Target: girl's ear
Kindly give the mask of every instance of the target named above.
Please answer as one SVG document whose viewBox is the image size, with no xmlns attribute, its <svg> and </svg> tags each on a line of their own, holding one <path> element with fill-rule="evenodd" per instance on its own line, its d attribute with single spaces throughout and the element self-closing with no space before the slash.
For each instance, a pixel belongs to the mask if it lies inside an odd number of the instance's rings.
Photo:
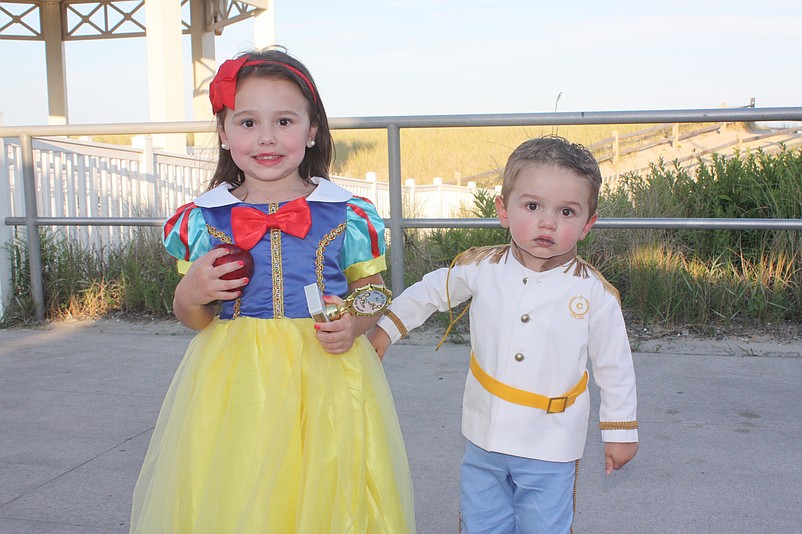
<svg viewBox="0 0 802 534">
<path fill-rule="evenodd" d="M 217 131 L 220 138 L 221 143 L 223 144 L 227 144 L 227 138 L 223 125 L 222 125 L 219 120 L 217 126 Z"/>
<path fill-rule="evenodd" d="M 509 228 L 509 222 L 507 210 L 504 204 L 504 202 L 501 196 L 497 196 L 495 199 L 495 204 L 499 221 L 503 228 Z"/>
<path fill-rule="evenodd" d="M 308 140 L 307 145 L 315 140 L 318 129 L 318 127 L 316 124 L 312 124 L 310 127 L 308 135 Z"/>
</svg>

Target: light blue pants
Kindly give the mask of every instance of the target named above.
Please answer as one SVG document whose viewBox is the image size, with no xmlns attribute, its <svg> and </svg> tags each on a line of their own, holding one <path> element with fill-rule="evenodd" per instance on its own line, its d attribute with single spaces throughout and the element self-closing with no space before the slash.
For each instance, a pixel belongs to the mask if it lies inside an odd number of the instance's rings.
<svg viewBox="0 0 802 534">
<path fill-rule="evenodd" d="M 576 472 L 576 462 L 552 462 L 523 458 L 484 450 L 467 441 L 461 472 L 461 534 L 568 534 L 571 530 L 574 507 L 574 488 Z"/>
</svg>

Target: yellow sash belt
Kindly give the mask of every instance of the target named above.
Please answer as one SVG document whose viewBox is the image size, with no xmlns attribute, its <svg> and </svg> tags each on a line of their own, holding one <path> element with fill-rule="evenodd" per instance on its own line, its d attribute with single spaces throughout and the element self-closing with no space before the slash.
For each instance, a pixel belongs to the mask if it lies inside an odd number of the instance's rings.
<svg viewBox="0 0 802 534">
<path fill-rule="evenodd" d="M 521 405 L 540 409 L 550 413 L 561 413 L 574 404 L 575 400 L 587 389 L 588 373 L 586 369 L 581 378 L 574 387 L 562 396 L 554 397 L 548 397 L 512 387 L 499 381 L 485 372 L 481 367 L 472 352 L 470 363 L 470 368 L 477 381 L 490 393 L 506 401 Z"/>
</svg>

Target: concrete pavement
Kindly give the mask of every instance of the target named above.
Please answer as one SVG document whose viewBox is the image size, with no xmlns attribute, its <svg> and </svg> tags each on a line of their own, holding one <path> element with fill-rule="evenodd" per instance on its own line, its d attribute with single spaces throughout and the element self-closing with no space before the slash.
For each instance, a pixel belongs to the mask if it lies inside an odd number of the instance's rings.
<svg viewBox="0 0 802 534">
<path fill-rule="evenodd" d="M 668 338 L 636 344 L 635 360 L 639 394 L 640 452 L 630 465 L 608 477 L 603 474 L 602 445 L 593 419 L 580 469 L 575 527 L 576 533 L 769 533 L 802 531 L 802 344 L 740 339 L 695 341 Z M 101 321 L 57 325 L 39 329 L 0 330 L 0 534 L 102 534 L 127 532 L 132 491 L 164 393 L 192 334 L 173 322 L 143 323 Z M 417 523 L 420 534 L 457 532 L 459 465 L 463 448 L 459 418 L 468 353 L 465 345 L 447 344 L 435 353 L 433 337 L 423 335 L 395 345 L 384 362 L 403 428 L 415 486 Z M 592 387 L 592 396 L 598 403 L 598 392 Z"/>
</svg>

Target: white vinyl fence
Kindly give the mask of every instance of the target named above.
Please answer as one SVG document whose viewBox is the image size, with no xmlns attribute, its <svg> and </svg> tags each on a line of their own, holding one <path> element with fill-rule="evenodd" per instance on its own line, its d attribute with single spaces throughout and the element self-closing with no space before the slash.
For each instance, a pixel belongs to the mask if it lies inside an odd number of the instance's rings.
<svg viewBox="0 0 802 534">
<path fill-rule="evenodd" d="M 45 217 L 167 217 L 178 207 L 192 200 L 204 190 L 215 169 L 215 162 L 195 156 L 177 155 L 153 150 L 149 136 L 136 140 L 140 147 L 125 147 L 65 138 L 33 139 L 38 216 Z M 405 215 L 410 217 L 433 218 L 465 217 L 473 206 L 475 187 L 444 185 L 436 178 L 433 185 L 416 185 L 414 180 L 407 180 L 403 188 Z M 0 138 L 0 218 L 25 216 L 25 205 L 20 145 L 16 138 Z M 57 231 L 87 247 L 96 247 L 124 242 L 132 237 L 138 228 L 131 226 L 58 226 Z M 360 196 L 370 199 L 384 218 L 390 217 L 389 184 L 377 182 L 375 173 L 368 173 L 365 179 L 333 177 L 333 181 Z M 7 302 L 11 270 L 9 252 L 5 247 L 0 249 L 0 302 Z M 0 225 L 0 247 L 9 243 L 16 233 L 13 226 Z M 0 318 L 4 309 L 0 306 Z"/>
<path fill-rule="evenodd" d="M 214 170 L 215 162 L 192 156 L 171 154 L 152 150 L 146 140 L 144 148 L 125 147 L 64 138 L 44 140 L 33 139 L 38 215 L 42 217 L 168 217 L 178 207 L 190 201 L 203 192 Z M 432 185 L 419 185 L 413 180 L 406 180 L 403 189 L 407 216 L 425 218 L 445 218 L 466 216 L 466 210 L 472 209 L 476 186 L 471 183 L 466 187 L 442 184 L 442 179 L 434 178 Z M 0 195 L 8 199 L 9 211 L 2 216 L 22 217 L 25 213 L 21 164 L 21 149 L 15 139 L 0 139 Z M 389 195 L 387 183 L 377 182 L 376 173 L 368 173 L 364 179 L 334 176 L 332 180 L 357 195 L 370 199 L 383 217 L 389 217 Z M 86 243 L 114 242 L 129 235 L 133 228 L 119 228 L 67 226 L 62 230 Z"/>
</svg>

